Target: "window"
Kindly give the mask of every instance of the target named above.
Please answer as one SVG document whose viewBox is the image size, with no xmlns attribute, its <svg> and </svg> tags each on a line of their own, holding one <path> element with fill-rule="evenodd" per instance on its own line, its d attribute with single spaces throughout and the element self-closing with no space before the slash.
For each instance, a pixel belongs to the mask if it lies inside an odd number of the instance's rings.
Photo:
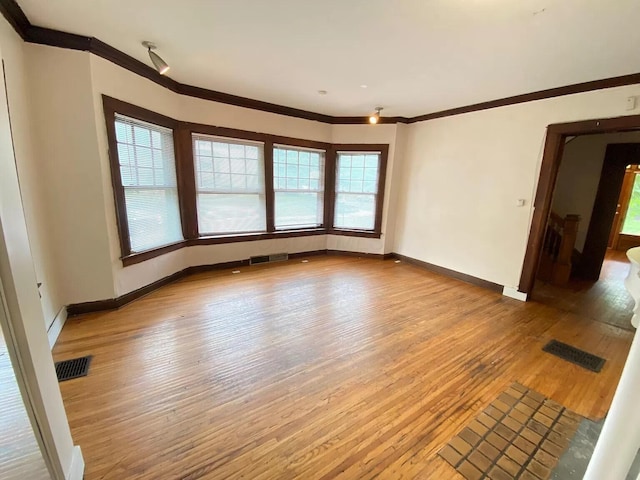
<svg viewBox="0 0 640 480">
<path fill-rule="evenodd" d="M 337 156 L 335 190 L 334 228 L 341 229 L 372 231 L 378 228 L 377 221 L 378 199 L 381 165 L 381 152 L 352 152 L 338 151 Z"/>
<path fill-rule="evenodd" d="M 129 266 L 187 246 L 329 234 L 374 238 L 380 237 L 388 144 L 336 144 L 185 122 L 103 95 L 110 165 L 123 266 Z"/>
<path fill-rule="evenodd" d="M 322 226 L 324 214 L 324 178 L 325 152 L 320 150 L 303 149 L 298 147 L 291 147 L 276 145 L 273 151 L 273 173 L 275 221 L 275 230 L 311 228 Z"/>
<path fill-rule="evenodd" d="M 631 189 L 627 208 L 625 213 L 623 226 L 621 232 L 623 234 L 636 236 L 640 235 L 640 173 L 633 173 L 633 184 Z M 627 166 L 627 172 L 632 172 L 634 171 Z"/>
<path fill-rule="evenodd" d="M 115 136 L 121 185 L 124 191 L 124 200 L 129 242 L 129 253 L 141 252 L 183 240 L 177 186 L 173 134 L 171 129 L 127 117 L 119 114 L 115 114 Z"/>
<path fill-rule="evenodd" d="M 266 214 L 263 149 L 263 143 L 194 134 L 192 137 L 195 162 L 196 201 L 199 235 L 227 235 L 237 233 L 262 232 L 266 231 Z"/>
</svg>

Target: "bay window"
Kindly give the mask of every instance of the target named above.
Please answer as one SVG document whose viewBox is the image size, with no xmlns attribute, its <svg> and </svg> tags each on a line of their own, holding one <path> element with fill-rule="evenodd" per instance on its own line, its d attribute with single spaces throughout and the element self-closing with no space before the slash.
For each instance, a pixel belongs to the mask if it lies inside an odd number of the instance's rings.
<svg viewBox="0 0 640 480">
<path fill-rule="evenodd" d="M 273 151 L 273 174 L 275 221 L 275 230 L 314 228 L 322 226 L 324 214 L 324 186 L 325 152 L 321 150 L 315 150 L 275 145 Z"/>
<path fill-rule="evenodd" d="M 336 153 L 334 206 L 333 228 L 339 230 L 349 230 L 365 232 L 378 232 L 380 228 L 382 203 L 382 197 L 384 190 L 383 175 L 386 168 L 386 152 L 373 150 L 342 150 L 338 149 Z"/>
<path fill-rule="evenodd" d="M 131 265 L 185 246 L 328 234 L 380 238 L 388 144 L 334 144 L 180 121 L 103 95 L 112 181 L 123 266 Z"/>
<path fill-rule="evenodd" d="M 198 226 L 199 235 L 227 235 L 237 233 L 266 232 L 266 221 L 263 143 L 196 134 L 192 136 L 195 165 L 196 195 Z"/>
</svg>

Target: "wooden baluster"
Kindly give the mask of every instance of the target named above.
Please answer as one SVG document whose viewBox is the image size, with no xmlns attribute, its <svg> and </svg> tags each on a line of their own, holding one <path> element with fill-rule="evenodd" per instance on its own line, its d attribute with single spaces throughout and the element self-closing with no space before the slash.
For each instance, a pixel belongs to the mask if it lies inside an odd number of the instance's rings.
<svg viewBox="0 0 640 480">
<path fill-rule="evenodd" d="M 554 261 L 555 259 L 554 250 L 556 242 L 557 232 L 556 233 L 558 215 L 553 212 L 551 212 L 546 226 L 537 275 L 540 280 L 547 282 L 551 281 Z"/>
<path fill-rule="evenodd" d="M 562 232 L 556 261 L 554 265 L 552 276 L 552 283 L 558 285 L 563 285 L 567 283 L 570 277 L 572 264 L 571 260 L 576 240 L 578 227 L 580 219 L 580 215 L 570 214 L 564 218 Z"/>
</svg>

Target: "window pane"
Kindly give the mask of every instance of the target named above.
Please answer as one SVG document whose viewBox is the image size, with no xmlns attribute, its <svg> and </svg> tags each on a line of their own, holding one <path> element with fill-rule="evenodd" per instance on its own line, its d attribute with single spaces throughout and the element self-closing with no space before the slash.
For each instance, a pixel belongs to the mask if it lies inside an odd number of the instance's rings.
<svg viewBox="0 0 640 480">
<path fill-rule="evenodd" d="M 131 252 L 140 252 L 183 240 L 179 207 L 172 130 L 116 114 L 115 126 L 117 147 L 120 169 L 121 183 L 124 189 L 125 203 L 129 232 Z"/>
<path fill-rule="evenodd" d="M 335 215 L 334 224 L 336 228 L 340 228 L 370 230 L 374 230 L 375 217 L 376 199 L 376 195 L 337 193 L 336 198 Z"/>
<path fill-rule="evenodd" d="M 375 226 L 375 217 L 378 187 L 380 159 L 380 154 L 376 152 L 358 153 L 339 153 L 337 158 L 336 179 L 336 198 L 334 216 L 334 227 L 339 228 L 365 230 L 373 230 Z"/>
<path fill-rule="evenodd" d="M 211 234 L 259 232 L 266 230 L 265 206 L 264 195 L 256 194 L 220 194 L 198 193 L 197 198 L 198 220 L 199 231 L 201 235 Z"/>
<path fill-rule="evenodd" d="M 198 225 L 200 235 L 215 235 L 254 232 L 262 232 L 266 230 L 266 215 L 264 173 L 263 146 L 252 142 L 201 135 L 193 135 L 194 144 Z"/>
<path fill-rule="evenodd" d="M 377 154 L 348 154 L 339 153 L 337 170 L 336 189 L 337 192 L 353 192 L 351 193 L 377 192 L 378 184 L 379 160 L 381 155 Z"/>
<path fill-rule="evenodd" d="M 632 191 L 623 226 L 621 233 L 629 235 L 640 235 L 640 175 L 636 173 Z"/>
<path fill-rule="evenodd" d="M 274 161 L 275 218 L 275 229 L 309 228 L 323 225 L 324 211 L 324 172 L 325 152 L 304 150 L 295 147 L 275 146 L 273 155 Z"/>
<path fill-rule="evenodd" d="M 275 191 L 275 225 L 276 229 L 296 228 L 308 228 L 317 227 L 322 225 L 324 205 L 323 201 L 324 197 L 323 193 L 309 192 L 305 193 L 299 192 L 281 192 Z"/>
<path fill-rule="evenodd" d="M 140 252 L 181 240 L 182 236 L 177 190 L 173 189 L 147 189 L 125 188 L 125 199 L 132 252 Z"/>
</svg>

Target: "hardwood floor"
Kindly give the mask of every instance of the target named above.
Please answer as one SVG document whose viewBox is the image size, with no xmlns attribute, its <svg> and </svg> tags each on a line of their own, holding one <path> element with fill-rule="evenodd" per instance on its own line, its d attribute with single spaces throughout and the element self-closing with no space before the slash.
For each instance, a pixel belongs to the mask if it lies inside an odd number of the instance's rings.
<svg viewBox="0 0 640 480">
<path fill-rule="evenodd" d="M 165 287 L 117 311 L 69 319 L 53 352 L 56 360 L 94 354 L 89 376 L 60 384 L 75 442 L 82 447 L 86 465 L 86 479 L 372 479 L 454 479 L 460 476 L 435 453 L 473 417 L 515 380 L 586 416 L 600 419 L 607 411 L 632 339 L 632 333 L 538 303 L 524 303 L 400 262 L 328 256 L 271 265 L 242 268 L 238 275 L 225 270 L 195 275 Z M 601 373 L 592 373 L 541 351 L 541 347 L 553 337 L 608 359 Z"/>
<path fill-rule="evenodd" d="M 628 274 L 630 266 L 626 252 L 608 249 L 599 280 L 596 282 L 572 278 L 567 286 L 559 287 L 537 281 L 532 296 L 533 300 L 595 320 L 635 332 L 630 321 L 633 314 L 634 303 L 633 299 L 624 286 L 624 281 Z"/>
<path fill-rule="evenodd" d="M 0 480 L 44 480 L 50 477 L 28 416 L 9 356 L 7 346 L 0 328 Z"/>
</svg>

